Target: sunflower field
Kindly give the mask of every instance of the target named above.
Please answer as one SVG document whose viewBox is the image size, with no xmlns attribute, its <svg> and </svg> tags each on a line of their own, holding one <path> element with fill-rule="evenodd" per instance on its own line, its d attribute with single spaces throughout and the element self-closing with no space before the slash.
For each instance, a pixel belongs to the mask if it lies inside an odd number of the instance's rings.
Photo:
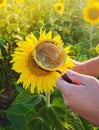
<svg viewBox="0 0 99 130">
<path fill-rule="evenodd" d="M 99 128 L 95 126 L 78 115 L 72 111 L 69 107 L 65 105 L 60 91 L 56 88 L 56 80 L 69 68 L 73 68 L 73 64 L 70 59 L 70 58 L 80 62 L 82 62 L 99 55 L 99 0 L 34 0 L 0 0 L 0 130 L 98 130 Z"/>
</svg>

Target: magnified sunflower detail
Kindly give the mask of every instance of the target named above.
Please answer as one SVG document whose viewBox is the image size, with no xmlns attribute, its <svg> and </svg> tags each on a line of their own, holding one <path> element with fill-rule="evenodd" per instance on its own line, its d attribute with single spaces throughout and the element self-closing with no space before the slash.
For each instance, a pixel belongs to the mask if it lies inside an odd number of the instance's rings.
<svg viewBox="0 0 99 130">
<path fill-rule="evenodd" d="M 47 33 L 44 31 L 40 30 L 40 35 L 38 40 L 33 33 L 26 37 L 26 39 L 17 43 L 18 47 L 15 50 L 13 56 L 12 54 L 12 58 L 11 62 L 13 63 L 12 69 L 13 69 L 18 73 L 20 73 L 20 76 L 17 82 L 18 83 L 23 83 L 23 88 L 28 89 L 30 89 L 30 92 L 33 93 L 35 92 L 35 88 L 36 88 L 38 93 L 47 92 L 53 91 L 56 84 L 57 77 L 58 79 L 60 75 L 61 74 L 57 72 L 61 72 L 64 73 L 69 68 L 73 68 L 74 66 L 74 65 L 70 59 L 69 60 L 70 46 L 68 46 L 65 48 L 62 46 L 64 45 L 60 36 L 61 35 L 57 35 L 53 37 L 52 36 L 52 31 L 50 31 Z"/>
<path fill-rule="evenodd" d="M 45 40 L 47 41 L 43 41 L 39 43 L 36 47 L 33 52 L 33 58 L 37 65 L 43 69 L 46 70 L 51 71 L 58 70 L 59 67 L 62 66 L 65 61 L 66 57 L 65 59 L 65 52 L 62 46 L 61 46 L 57 43 L 53 41 L 49 40 Z"/>
</svg>

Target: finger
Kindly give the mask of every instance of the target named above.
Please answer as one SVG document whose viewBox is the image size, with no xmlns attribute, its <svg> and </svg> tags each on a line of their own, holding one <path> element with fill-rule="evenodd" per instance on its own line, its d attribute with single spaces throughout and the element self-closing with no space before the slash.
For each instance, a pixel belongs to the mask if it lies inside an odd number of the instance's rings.
<svg viewBox="0 0 99 130">
<path fill-rule="evenodd" d="M 59 90 L 63 92 L 66 90 L 67 82 L 64 81 L 62 77 L 61 77 L 56 81 L 56 85 Z"/>
<path fill-rule="evenodd" d="M 71 70 L 67 70 L 67 72 L 66 73 L 69 78 L 73 81 L 77 82 L 81 84 L 85 84 L 84 85 L 88 84 L 89 78 L 89 76 L 78 73 Z"/>
<path fill-rule="evenodd" d="M 78 93 L 82 86 L 83 85 L 79 85 L 79 88 L 78 85 L 72 84 L 71 84 L 67 82 L 61 78 L 59 78 L 56 83 L 57 88 L 63 93 L 65 94 L 65 96 L 69 97 L 70 96 L 74 93 Z"/>
<path fill-rule="evenodd" d="M 66 97 L 66 94 L 65 96 L 63 92 L 62 95 L 62 96 L 64 100 L 65 105 L 66 104 L 68 104 L 68 97 Z"/>
</svg>

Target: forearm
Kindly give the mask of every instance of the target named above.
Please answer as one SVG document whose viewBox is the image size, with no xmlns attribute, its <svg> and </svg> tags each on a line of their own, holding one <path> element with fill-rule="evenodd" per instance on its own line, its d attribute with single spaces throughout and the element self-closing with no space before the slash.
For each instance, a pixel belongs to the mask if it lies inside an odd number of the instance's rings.
<svg viewBox="0 0 99 130">
<path fill-rule="evenodd" d="M 99 55 L 98 57 L 91 59 L 87 61 L 81 63 L 73 61 L 75 65 L 74 69 L 73 70 L 79 73 L 93 76 L 99 76 Z"/>
</svg>

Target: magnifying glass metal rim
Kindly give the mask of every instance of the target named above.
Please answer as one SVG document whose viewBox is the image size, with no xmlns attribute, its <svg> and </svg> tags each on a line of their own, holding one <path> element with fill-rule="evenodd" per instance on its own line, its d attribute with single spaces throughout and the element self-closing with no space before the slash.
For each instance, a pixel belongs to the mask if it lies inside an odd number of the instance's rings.
<svg viewBox="0 0 99 130">
<path fill-rule="evenodd" d="M 49 71 L 54 71 L 59 69 L 65 62 L 66 58 L 66 54 L 64 49 L 63 46 L 62 46 L 57 42 L 53 40 L 43 40 L 39 42 L 38 43 L 35 47 L 32 54 L 33 58 L 35 62 L 38 66 L 39 67 L 44 70 Z M 55 45 L 59 48 L 61 49 L 63 57 L 63 59 L 61 63 L 62 64 L 58 64 L 60 65 L 54 68 L 48 68 L 43 65 L 37 58 L 36 54 L 36 52 L 37 54 L 36 49 L 42 44 L 46 42 L 47 43 L 51 43 Z"/>
</svg>

